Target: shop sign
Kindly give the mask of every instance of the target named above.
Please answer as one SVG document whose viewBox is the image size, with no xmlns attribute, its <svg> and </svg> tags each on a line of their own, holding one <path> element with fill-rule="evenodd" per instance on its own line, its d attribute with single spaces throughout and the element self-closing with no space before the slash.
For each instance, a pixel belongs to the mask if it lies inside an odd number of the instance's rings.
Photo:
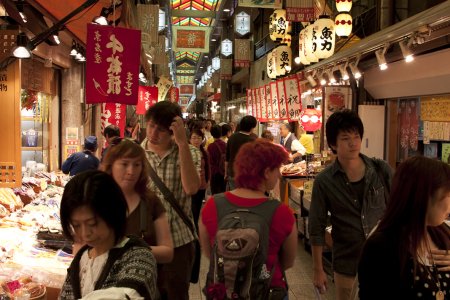
<svg viewBox="0 0 450 300">
<path fill-rule="evenodd" d="M 261 87 L 259 87 L 260 101 L 261 112 L 260 115 L 260 121 L 263 122 L 267 121 L 267 113 L 266 102 L 265 87 L 263 86 Z"/>
<path fill-rule="evenodd" d="M 161 35 L 162 36 L 159 36 L 158 42 L 155 46 L 154 49 L 155 49 L 152 61 L 153 65 L 154 64 L 160 65 L 168 63 L 166 61 L 165 38 L 165 37 Z"/>
<path fill-rule="evenodd" d="M 291 2 L 286 4 L 287 18 L 288 21 L 297 22 L 308 22 L 311 20 L 315 19 L 315 11 L 314 6 L 312 1 L 308 0 L 303 0 L 299 1 L 289 1 L 287 2 Z"/>
<path fill-rule="evenodd" d="M 173 30 L 172 39 L 173 51 L 191 51 L 209 53 L 210 27 L 208 26 L 172 26 L 172 32 Z"/>
<path fill-rule="evenodd" d="M 235 55 L 234 66 L 240 68 L 246 68 L 250 67 L 251 51 L 251 43 L 250 39 L 235 39 Z"/>
<path fill-rule="evenodd" d="M 220 69 L 220 58 L 217 56 L 213 58 L 212 61 L 212 68 L 217 71 L 218 70 Z"/>
<path fill-rule="evenodd" d="M 277 87 L 277 83 L 276 81 L 272 81 L 269 85 L 270 85 L 270 92 L 272 111 L 273 118 L 274 120 L 278 120 L 280 119 L 279 110 L 278 96 Z"/>
<path fill-rule="evenodd" d="M 280 79 L 276 81 L 277 87 L 278 96 L 279 110 L 279 119 L 282 120 L 287 120 L 288 118 L 287 104 L 286 99 L 285 86 L 284 79 Z"/>
<path fill-rule="evenodd" d="M 195 85 L 193 84 L 180 84 L 179 87 L 179 91 L 180 95 L 187 95 L 191 96 L 191 95 L 195 94 Z"/>
<path fill-rule="evenodd" d="M 252 101 L 253 101 L 252 96 L 252 91 L 251 89 L 247 89 L 246 92 L 246 98 L 247 110 L 247 114 L 253 116 Z"/>
<path fill-rule="evenodd" d="M 159 16 L 158 27 L 158 31 L 161 31 L 165 29 L 166 21 L 166 16 L 165 11 L 164 11 L 160 9 L 159 10 Z"/>
<path fill-rule="evenodd" d="M 168 92 L 172 86 L 173 84 L 173 82 L 169 80 L 166 76 L 161 76 L 157 84 L 158 90 L 158 102 L 161 101 L 165 100 L 165 98 Z"/>
<path fill-rule="evenodd" d="M 272 120 L 273 118 L 272 107 L 271 103 L 271 99 L 270 84 L 267 84 L 264 86 L 265 90 L 266 104 L 267 118 L 268 120 Z"/>
<path fill-rule="evenodd" d="M 73 145 L 79 144 L 79 136 L 78 127 L 66 127 L 66 144 Z"/>
<path fill-rule="evenodd" d="M 156 103 L 157 103 L 158 97 L 158 88 L 155 86 L 139 86 L 139 93 L 138 102 L 136 108 L 136 114 L 140 115 L 144 115 L 149 108 Z"/>
<path fill-rule="evenodd" d="M 255 0 L 238 0 L 238 6 L 245 7 L 255 7 L 272 9 L 281 8 L 282 6 L 282 0 L 269 0 L 265 1 Z"/>
<path fill-rule="evenodd" d="M 221 54 L 227 57 L 233 53 L 232 44 L 233 44 L 231 40 L 227 39 L 226 39 L 221 42 Z"/>
<path fill-rule="evenodd" d="M 0 61 L 2 61 L 7 58 L 9 58 L 12 52 L 12 49 L 15 47 L 16 43 L 16 37 L 19 33 L 19 32 L 18 28 L 7 28 L 10 26 L 6 26 L 6 30 L 4 25 L 3 25 L 1 31 L 0 29 Z"/>
<path fill-rule="evenodd" d="M 296 121 L 300 119 L 301 109 L 301 94 L 298 80 L 297 80 L 296 76 L 292 76 L 294 77 L 285 78 L 284 82 L 285 86 L 286 96 L 286 100 L 288 115 L 288 121 Z"/>
<path fill-rule="evenodd" d="M 66 144 L 65 146 L 64 144 L 64 154 L 65 160 L 70 156 L 75 153 L 79 152 L 80 150 L 80 145 L 70 145 Z"/>
<path fill-rule="evenodd" d="M 313 54 L 320 60 L 328 58 L 334 54 L 335 44 L 335 35 L 334 22 L 329 16 L 323 15 L 316 20 L 313 25 L 313 40 L 312 44 L 313 46 Z"/>
<path fill-rule="evenodd" d="M 221 59 L 220 78 L 220 79 L 227 80 L 231 80 L 232 76 L 232 64 L 233 60 L 231 59 Z"/>
<path fill-rule="evenodd" d="M 242 11 L 236 15 L 235 18 L 235 31 L 239 34 L 243 36 L 250 32 L 250 26 L 251 24 L 250 19 L 250 15 L 243 11 Z"/>
<path fill-rule="evenodd" d="M 147 44 L 152 46 L 158 43 L 158 35 L 160 18 L 160 14 L 159 5 L 145 4 L 137 4 L 137 13 L 138 27 L 141 31 L 142 39 L 142 44 Z"/>
<path fill-rule="evenodd" d="M 258 101 L 257 94 L 257 88 L 253 88 L 255 89 L 252 89 L 252 96 L 253 102 L 252 101 L 253 108 L 252 106 L 253 116 L 256 118 L 258 118 L 257 101 Z"/>
<path fill-rule="evenodd" d="M 177 87 L 172 86 L 169 93 L 170 97 L 170 102 L 177 103 L 179 102 L 179 88 Z"/>
<path fill-rule="evenodd" d="M 119 103 L 103 103 L 101 107 L 101 124 L 102 130 L 108 126 L 112 124 L 118 126 L 120 130 L 120 136 L 124 136 L 125 123 L 126 117 L 126 105 Z"/>
<path fill-rule="evenodd" d="M 141 36 L 139 30 L 116 27 L 87 24 L 87 31 L 86 66 L 86 104 L 111 102 L 109 103 L 120 103 L 130 105 L 136 105 L 138 96 L 138 87 L 141 44 L 140 46 Z"/>
</svg>

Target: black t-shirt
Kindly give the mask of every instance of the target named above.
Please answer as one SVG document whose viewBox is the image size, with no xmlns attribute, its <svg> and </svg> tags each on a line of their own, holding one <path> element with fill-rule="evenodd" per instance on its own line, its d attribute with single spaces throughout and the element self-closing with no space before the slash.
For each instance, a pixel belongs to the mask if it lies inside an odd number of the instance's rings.
<svg viewBox="0 0 450 300">
<path fill-rule="evenodd" d="M 248 142 L 255 140 L 255 136 L 251 135 L 252 134 L 247 134 L 240 132 L 236 132 L 228 139 L 226 151 L 226 160 L 228 163 L 228 167 L 227 172 L 228 176 L 233 177 L 234 177 L 234 173 L 233 166 L 236 154 L 238 153 L 238 151 L 242 145 Z"/>
</svg>

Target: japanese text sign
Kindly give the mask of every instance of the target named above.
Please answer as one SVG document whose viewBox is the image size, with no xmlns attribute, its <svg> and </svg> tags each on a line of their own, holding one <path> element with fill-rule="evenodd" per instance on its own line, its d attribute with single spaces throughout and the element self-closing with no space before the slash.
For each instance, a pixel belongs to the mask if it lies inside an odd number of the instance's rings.
<svg viewBox="0 0 450 300">
<path fill-rule="evenodd" d="M 101 107 L 101 123 L 103 129 L 112 124 L 118 126 L 120 130 L 120 135 L 123 136 L 124 134 L 126 114 L 126 105 L 119 103 L 104 103 Z"/>
<path fill-rule="evenodd" d="M 136 108 L 136 114 L 143 115 L 145 114 L 148 109 L 158 101 L 158 88 L 155 86 L 139 86 L 138 98 L 138 102 Z"/>
<path fill-rule="evenodd" d="M 286 100 L 285 86 L 284 79 L 280 79 L 276 81 L 277 85 L 278 98 L 279 108 L 279 118 L 280 120 L 284 120 L 288 119 L 287 105 Z"/>
<path fill-rule="evenodd" d="M 273 118 L 274 120 L 278 120 L 280 119 L 279 110 L 278 94 L 277 89 L 277 83 L 276 81 L 272 81 L 271 83 L 270 81 L 270 92 L 272 108 L 272 112 Z"/>
<path fill-rule="evenodd" d="M 287 105 L 288 117 L 289 121 L 297 121 L 300 119 L 301 109 L 301 97 L 300 88 L 296 77 L 290 77 L 284 79 L 286 101 Z"/>
</svg>

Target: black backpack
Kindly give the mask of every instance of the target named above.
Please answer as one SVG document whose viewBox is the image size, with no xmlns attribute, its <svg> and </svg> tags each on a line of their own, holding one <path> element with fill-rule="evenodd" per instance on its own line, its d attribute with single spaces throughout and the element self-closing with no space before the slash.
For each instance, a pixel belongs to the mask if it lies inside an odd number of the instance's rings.
<svg viewBox="0 0 450 300">
<path fill-rule="evenodd" d="M 210 259 L 210 266 L 204 291 L 207 299 L 267 299 L 271 281 L 276 262 L 271 270 L 267 269 L 266 265 L 269 243 L 269 234 L 273 214 L 281 203 L 276 200 L 270 199 L 254 207 L 238 207 L 227 200 L 224 193 L 213 195 L 216 206 L 218 222 L 218 227 Z"/>
</svg>

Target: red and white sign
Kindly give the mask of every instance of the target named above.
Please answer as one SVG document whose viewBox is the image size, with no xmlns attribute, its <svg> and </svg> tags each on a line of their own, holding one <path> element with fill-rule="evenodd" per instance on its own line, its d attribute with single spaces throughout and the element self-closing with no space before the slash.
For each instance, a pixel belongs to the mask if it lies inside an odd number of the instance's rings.
<svg viewBox="0 0 450 300">
<path fill-rule="evenodd" d="M 301 94 L 300 90 L 299 83 L 296 76 L 292 76 L 294 77 L 289 77 L 284 79 L 285 90 L 286 94 L 286 100 L 288 116 L 289 121 L 298 121 L 301 116 Z"/>
<path fill-rule="evenodd" d="M 266 99 L 266 103 L 267 119 L 269 120 L 273 120 L 273 116 L 271 100 L 270 84 L 266 84 L 264 87 L 266 92 L 265 93 Z"/>
<path fill-rule="evenodd" d="M 247 99 L 247 114 L 252 116 L 254 115 L 253 111 L 253 107 L 252 102 L 253 102 L 252 95 L 252 91 L 251 89 L 247 89 L 246 91 Z"/>
<path fill-rule="evenodd" d="M 271 99 L 272 111 L 272 115 L 274 120 L 279 120 L 280 118 L 279 109 L 278 94 L 277 89 L 277 85 L 276 81 L 272 81 L 271 83 L 270 81 L 270 89 Z"/>
<path fill-rule="evenodd" d="M 148 109 L 158 101 L 158 88 L 155 86 L 139 86 L 138 98 L 138 102 L 136 108 L 136 114 L 143 115 L 145 114 Z"/>
<path fill-rule="evenodd" d="M 260 100 L 259 98 L 261 110 L 260 111 L 260 121 L 262 122 L 266 122 L 267 120 L 267 114 L 266 101 L 265 88 L 264 86 L 259 87 Z"/>
<path fill-rule="evenodd" d="M 179 91 L 178 87 L 172 87 L 169 92 L 170 100 L 170 101 L 175 103 L 179 103 Z"/>
<path fill-rule="evenodd" d="M 279 110 L 279 119 L 282 120 L 287 120 L 288 118 L 288 113 L 287 109 L 286 96 L 284 79 L 280 79 L 276 81 L 277 87 L 278 96 Z"/>
<path fill-rule="evenodd" d="M 141 34 L 139 30 L 116 27 L 87 24 L 86 72 L 86 103 L 90 104 L 95 103 L 121 103 L 129 105 L 136 105 L 138 98 L 138 88 L 141 41 Z"/>
<path fill-rule="evenodd" d="M 118 126 L 120 130 L 120 136 L 124 136 L 125 123 L 126 117 L 126 105 L 119 103 L 104 103 L 101 107 L 101 116 L 102 130 L 111 124 Z"/>
</svg>

